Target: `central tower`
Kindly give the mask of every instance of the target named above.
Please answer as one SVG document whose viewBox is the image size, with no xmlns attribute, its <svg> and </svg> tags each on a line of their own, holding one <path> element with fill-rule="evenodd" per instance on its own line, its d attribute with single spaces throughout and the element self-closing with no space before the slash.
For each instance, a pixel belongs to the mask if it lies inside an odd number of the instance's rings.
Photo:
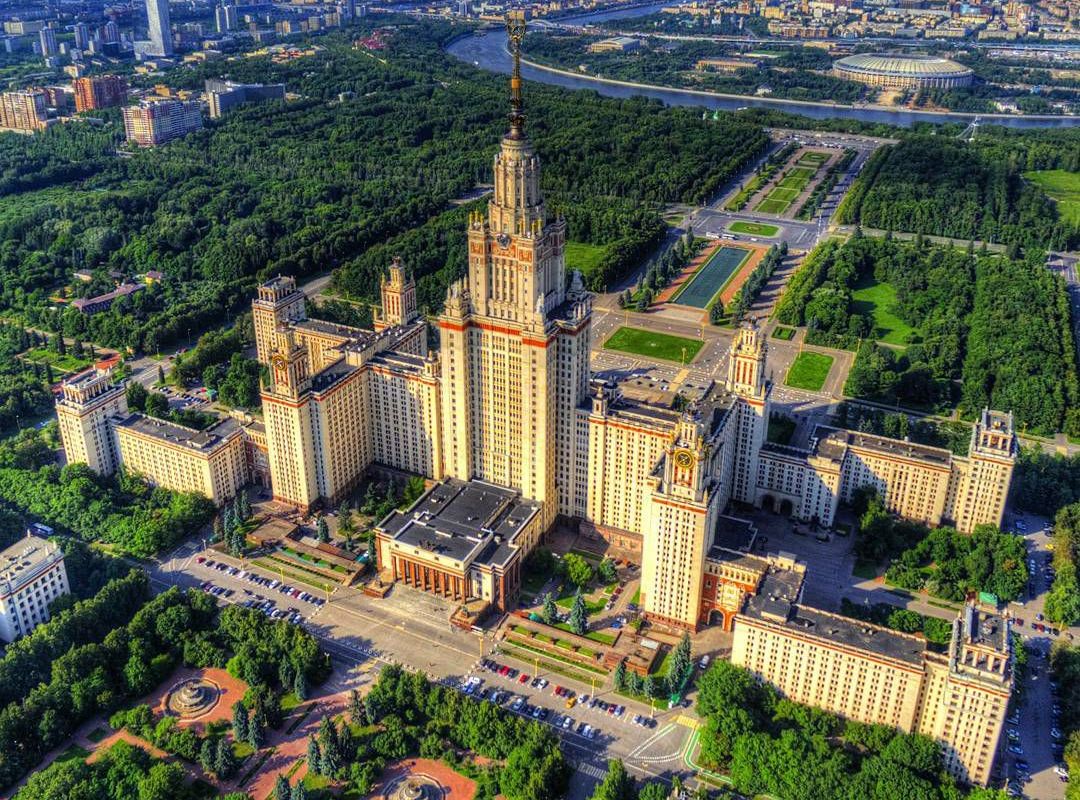
<svg viewBox="0 0 1080 800">
<path fill-rule="evenodd" d="M 448 474 L 465 480 L 476 478 L 520 491 L 524 497 L 542 501 L 545 528 L 561 508 L 568 508 L 572 491 L 572 455 L 555 442 L 573 439 L 573 411 L 585 396 L 588 382 L 588 328 L 592 300 L 577 277 L 568 287 L 564 259 L 565 221 L 548 219 L 540 184 L 540 161 L 525 133 L 520 56 L 526 24 L 522 12 L 509 12 L 506 26 L 513 56 L 508 129 L 493 160 L 494 188 L 485 214 L 478 212 L 468 219 L 468 276 L 450 285 L 443 314 L 439 317 L 443 382 L 444 454 Z"/>
</svg>

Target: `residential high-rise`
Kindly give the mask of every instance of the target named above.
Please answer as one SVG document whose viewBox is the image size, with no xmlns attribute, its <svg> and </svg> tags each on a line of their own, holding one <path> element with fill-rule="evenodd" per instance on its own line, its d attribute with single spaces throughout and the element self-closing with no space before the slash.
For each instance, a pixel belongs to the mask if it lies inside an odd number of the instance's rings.
<svg viewBox="0 0 1080 800">
<path fill-rule="evenodd" d="M 122 105 L 127 99 L 127 83 L 121 76 L 112 75 L 104 76 L 82 77 L 73 81 L 76 111 L 80 112 Z"/>
<path fill-rule="evenodd" d="M 42 55 L 46 57 L 56 55 L 58 51 L 56 39 L 56 34 L 54 29 L 50 27 L 46 27 L 39 31 L 39 42 Z"/>
<path fill-rule="evenodd" d="M 215 26 L 218 33 L 224 33 L 236 29 L 238 25 L 238 18 L 236 6 L 226 2 L 220 5 L 215 8 Z"/>
<path fill-rule="evenodd" d="M 46 93 L 38 88 L 29 90 L 13 91 L 0 93 L 0 129 L 28 132 L 32 132 L 45 129 L 49 123 L 46 111 Z"/>
<path fill-rule="evenodd" d="M 122 111 L 127 141 L 142 146 L 154 146 L 162 144 L 202 128 L 202 116 L 200 104 L 196 101 L 184 101 L 168 99 L 141 101 L 138 105 L 125 107 Z"/>
<path fill-rule="evenodd" d="M 74 26 L 74 43 L 76 48 L 80 50 L 85 50 L 89 47 L 91 40 L 90 30 L 88 25 L 80 22 Z"/>
<path fill-rule="evenodd" d="M 169 13 L 169 0 L 146 0 L 149 34 L 152 45 L 152 55 L 169 56 L 173 54 L 172 36 Z"/>
<path fill-rule="evenodd" d="M 70 591 L 64 563 L 64 555 L 59 546 L 45 539 L 29 534 L 0 552 L 0 638 L 9 643 L 30 633 L 34 628 L 50 619 L 49 604 Z"/>
</svg>

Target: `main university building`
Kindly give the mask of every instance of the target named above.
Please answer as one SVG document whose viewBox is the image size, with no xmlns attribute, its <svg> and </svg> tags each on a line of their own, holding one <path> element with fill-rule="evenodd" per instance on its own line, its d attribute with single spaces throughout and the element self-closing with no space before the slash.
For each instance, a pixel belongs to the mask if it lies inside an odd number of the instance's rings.
<svg viewBox="0 0 1080 800">
<path fill-rule="evenodd" d="M 390 266 L 373 332 L 308 319 L 304 295 L 290 277 L 278 277 L 259 288 L 253 311 L 258 359 L 270 368 L 262 393 L 263 423 L 228 419 L 203 433 L 127 412 L 122 388 L 93 372 L 66 382 L 57 409 L 67 456 L 106 474 L 124 464 L 163 486 L 202 491 L 221 504 L 253 478 L 269 484 L 275 500 L 303 510 L 334 505 L 351 495 L 371 466 L 426 476 L 432 484 L 410 509 L 394 512 L 377 525 L 378 564 L 385 578 L 489 610 L 507 611 L 516 605 L 525 557 L 555 524 L 578 526 L 640 556 L 643 613 L 656 624 L 693 630 L 712 623 L 736 632 L 734 657 L 794 697 L 858 719 L 929 732 L 945 744 L 951 770 L 966 781 L 985 782 L 1011 685 L 1006 620 L 972 612 L 959 619 L 948 657 L 925 652 L 925 641 L 799 606 L 804 569 L 790 558 L 750 556 L 744 535 L 749 525 L 727 515 L 740 507 L 765 507 L 826 526 L 859 487 L 874 486 L 891 512 L 932 525 L 951 523 L 964 532 L 1001 521 L 1017 446 L 1010 416 L 986 410 L 974 426 L 969 456 L 960 458 L 945 450 L 836 428 L 818 427 L 805 450 L 766 442 L 771 387 L 765 376 L 767 343 L 754 325 L 737 331 L 725 380 L 695 391 L 686 404 L 635 394 L 631 387 L 593 379 L 589 369 L 592 297 L 564 265 L 565 221 L 548 217 L 541 192 L 539 159 L 524 132 L 519 73 L 514 73 L 509 129 L 494 160 L 494 190 L 487 209 L 468 220 L 468 273 L 449 287 L 438 325 L 439 355 L 427 351 L 427 322 L 418 316 L 414 283 L 400 262 Z"/>
</svg>

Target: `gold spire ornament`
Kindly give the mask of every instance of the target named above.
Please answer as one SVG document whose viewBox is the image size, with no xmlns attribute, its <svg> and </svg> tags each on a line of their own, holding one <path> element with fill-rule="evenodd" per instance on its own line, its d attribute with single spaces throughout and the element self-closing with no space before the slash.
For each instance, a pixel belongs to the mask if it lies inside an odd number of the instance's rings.
<svg viewBox="0 0 1080 800">
<path fill-rule="evenodd" d="M 506 27 L 508 35 L 508 41 L 513 59 L 513 66 L 510 84 L 511 92 L 510 102 L 511 108 L 509 117 L 511 126 L 509 137 L 514 138 L 522 138 L 525 119 L 523 107 L 521 88 L 522 83 L 520 66 L 521 48 L 526 29 L 526 19 L 524 10 L 510 10 L 506 16 Z"/>
</svg>

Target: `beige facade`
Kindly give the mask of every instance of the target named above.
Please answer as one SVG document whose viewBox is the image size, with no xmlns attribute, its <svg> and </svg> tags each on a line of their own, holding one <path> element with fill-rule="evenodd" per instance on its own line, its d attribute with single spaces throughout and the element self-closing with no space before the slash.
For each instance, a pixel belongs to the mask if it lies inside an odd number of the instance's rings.
<svg viewBox="0 0 1080 800">
<path fill-rule="evenodd" d="M 50 619 L 49 604 L 70 591 L 64 560 L 64 555 L 59 546 L 38 536 L 29 534 L 0 552 L 0 640 L 11 642 L 30 633 L 34 628 Z"/>
<path fill-rule="evenodd" d="M 928 652 L 925 639 L 796 604 L 793 597 L 762 592 L 748 601 L 743 612 L 736 616 L 731 661 L 776 686 L 785 697 L 865 723 L 883 724 L 930 736 L 942 745 L 946 770 L 960 781 L 982 785 L 988 783 L 1010 696 L 1013 678 L 1009 620 L 968 605 L 955 622 L 947 655 Z"/>
<path fill-rule="evenodd" d="M 232 499 L 248 481 L 247 456 L 240 426 L 232 419 L 225 419 L 204 431 L 189 428 L 167 421 L 133 413 L 125 419 L 116 421 L 113 426 L 121 463 L 125 469 L 137 473 L 151 483 L 175 491 L 201 493 L 219 506 Z"/>
<path fill-rule="evenodd" d="M 95 472 L 102 475 L 112 475 L 120 462 L 110 422 L 111 417 L 126 415 L 128 411 L 124 388 L 112 382 L 108 373 L 97 369 L 81 373 L 64 381 L 56 405 L 59 432 L 68 463 L 85 463 Z"/>
</svg>

